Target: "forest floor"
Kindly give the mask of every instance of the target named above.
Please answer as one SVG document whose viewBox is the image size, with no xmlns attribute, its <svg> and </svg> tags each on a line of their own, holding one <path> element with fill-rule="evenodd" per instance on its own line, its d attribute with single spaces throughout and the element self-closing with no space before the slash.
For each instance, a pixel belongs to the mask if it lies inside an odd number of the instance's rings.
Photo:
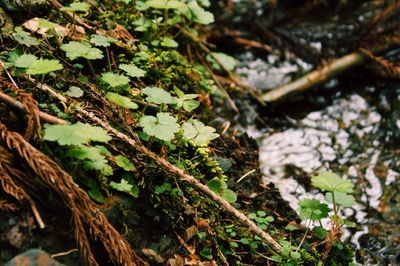
<svg viewBox="0 0 400 266">
<path fill-rule="evenodd" d="M 339 174 L 303 167 L 291 162 L 284 165 L 286 176 L 294 177 L 308 191 L 326 192 L 328 201 L 313 194 L 313 199 L 302 199 L 303 195 L 295 195 L 301 210 L 293 209 L 293 202 L 271 178 L 277 174 L 272 141 L 266 138 L 258 143 L 246 133 L 250 127 L 269 136 L 283 134 L 294 125 L 305 130 L 304 119 L 313 111 L 319 111 L 338 102 L 340 97 L 351 97 L 354 92 L 363 94 L 369 86 L 385 89 L 377 96 L 373 93 L 364 96 L 389 99 L 390 109 L 384 109 L 381 102 L 374 104 L 383 118 L 379 128 L 384 134 L 362 137 L 352 136 L 354 145 L 358 147 L 378 137 L 386 151 L 381 156 L 398 156 L 396 127 L 398 115 L 395 84 L 399 77 L 399 2 L 373 1 L 332 2 L 315 1 L 292 3 L 288 1 L 217 1 L 211 5 L 209 1 L 117 0 L 76 2 L 32 1 L 28 8 L 12 1 L 1 1 L 2 40 L 0 88 L 0 247 L 0 265 L 30 248 L 41 248 L 65 265 L 349 265 L 354 263 L 356 244 L 341 240 L 342 229 L 348 227 L 353 234 L 364 227 L 365 223 L 339 211 L 353 206 L 363 196 L 356 180 L 340 179 L 349 169 L 348 164 L 330 163 L 328 169 Z M 345 72 L 332 87 L 307 84 L 277 99 L 265 95 L 272 89 L 307 74 L 312 69 L 316 69 L 317 81 L 322 84 L 332 77 L 321 70 L 333 68 L 331 62 L 356 52 L 355 60 L 342 66 L 332 76 Z M 369 256 L 368 263 L 397 263 L 399 238 L 394 234 L 388 244 L 378 251 L 367 245 L 357 251 L 357 257 Z M 382 195 L 388 200 L 372 213 L 386 224 L 385 235 L 394 228 L 388 222 L 398 218 L 397 212 L 387 215 L 400 201 L 395 195 L 397 183 Z M 279 69 L 268 76 L 259 75 L 262 70 L 249 67 L 259 57 L 268 62 L 268 71 Z M 398 162 L 392 162 L 380 176 L 383 184 L 389 170 L 398 171 Z M 339 95 L 335 92 L 344 85 L 354 90 Z M 342 117 L 337 119 L 340 128 L 348 130 Z M 324 218 L 330 226 L 321 225 Z M 386 258 L 378 259 L 385 251 Z M 306 158 L 309 166 L 313 160 Z"/>
</svg>

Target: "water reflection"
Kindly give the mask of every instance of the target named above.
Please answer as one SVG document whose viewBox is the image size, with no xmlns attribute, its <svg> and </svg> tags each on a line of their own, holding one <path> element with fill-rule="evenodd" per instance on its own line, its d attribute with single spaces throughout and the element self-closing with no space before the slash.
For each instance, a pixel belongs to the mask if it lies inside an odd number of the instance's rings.
<svg viewBox="0 0 400 266">
<path fill-rule="evenodd" d="M 311 187 L 310 178 L 314 173 L 324 170 L 331 170 L 352 181 L 355 186 L 356 205 L 343 211 L 344 216 L 358 224 L 356 229 L 344 230 L 342 240 L 353 242 L 357 249 L 356 262 L 360 265 L 400 265 L 400 173 L 400 165 L 398 161 L 400 132 L 400 90 L 398 86 L 377 91 L 373 86 L 363 88 L 363 95 L 355 93 L 338 93 L 334 101 L 321 110 L 308 113 L 302 120 L 289 119 L 292 126 L 258 129 L 252 124 L 245 130 L 260 143 L 260 167 L 265 176 L 263 181 L 274 183 L 279 189 L 282 196 L 294 210 L 298 210 L 298 201 L 305 198 L 324 199 L 324 195 Z M 309 70 L 311 66 L 299 60 L 284 61 L 271 54 L 264 60 L 255 57 L 250 52 L 238 56 L 242 64 L 237 70 L 238 74 L 258 88 L 264 91 L 283 84 L 291 80 L 294 75 Z M 335 79 L 325 84 L 326 89 L 339 86 Z M 329 226 L 328 221 L 324 221 L 324 226 Z"/>
</svg>

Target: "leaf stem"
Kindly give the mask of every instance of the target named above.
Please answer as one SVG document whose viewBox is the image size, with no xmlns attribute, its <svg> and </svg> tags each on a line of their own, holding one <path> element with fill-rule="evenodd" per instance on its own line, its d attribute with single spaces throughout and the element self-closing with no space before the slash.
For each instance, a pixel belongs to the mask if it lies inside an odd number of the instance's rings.
<svg viewBox="0 0 400 266">
<path fill-rule="evenodd" d="M 110 54 L 107 46 L 106 48 L 105 46 L 106 52 L 108 65 L 109 71 L 112 71 L 111 66 Z"/>
<path fill-rule="evenodd" d="M 88 64 L 91 71 L 94 77 L 96 74 L 95 70 L 89 59 L 87 59 Z"/>
<path fill-rule="evenodd" d="M 308 219 L 308 223 L 306 231 L 300 243 L 295 252 L 299 252 L 298 251 L 302 245 L 305 240 L 306 237 L 311 225 L 311 221 L 312 220 Z"/>
</svg>

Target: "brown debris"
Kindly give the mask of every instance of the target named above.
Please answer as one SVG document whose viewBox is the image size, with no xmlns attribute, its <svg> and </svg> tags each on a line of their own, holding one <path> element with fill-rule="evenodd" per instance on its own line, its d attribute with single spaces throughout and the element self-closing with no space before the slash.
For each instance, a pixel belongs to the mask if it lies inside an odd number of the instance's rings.
<svg viewBox="0 0 400 266">
<path fill-rule="evenodd" d="M 5 87 L 6 87 L 13 91 L 17 94 L 17 99 L 21 101 L 26 110 L 28 119 L 26 131 L 24 136 L 28 141 L 32 136 L 35 140 L 40 138 L 41 127 L 39 114 L 40 112 L 37 101 L 33 99 L 32 95 L 22 90 L 12 83 L 8 81 L 3 77 L 0 76 L 0 84 Z"/>
<path fill-rule="evenodd" d="M 384 68 L 387 73 L 388 74 L 393 77 L 397 77 L 400 76 L 400 66 L 396 65 L 388 60 L 385 59 L 381 57 L 375 55 L 369 51 L 365 49 L 360 49 L 361 51 L 362 52 L 367 55 L 370 59 L 376 62 Z"/>
<path fill-rule="evenodd" d="M 17 204 L 16 206 L 14 203 L 9 202 L 5 200 L 0 200 L 0 210 L 2 211 L 13 212 L 18 210 Z"/>
<path fill-rule="evenodd" d="M 8 149 L 13 150 L 21 157 L 46 186 L 54 191 L 61 199 L 65 205 L 72 212 L 72 221 L 75 232 L 75 236 L 80 247 L 81 253 L 85 259 L 88 265 L 99 265 L 96 260 L 90 248 L 90 244 L 83 226 L 87 226 L 90 234 L 95 239 L 100 240 L 109 254 L 111 260 L 117 265 L 135 266 L 136 265 L 148 265 L 139 257 L 138 257 L 130 247 L 128 243 L 108 221 L 104 215 L 90 199 L 84 190 L 78 187 L 69 174 L 62 170 L 58 164 L 30 144 L 19 133 L 9 131 L 4 124 L 0 123 L 0 136 L 3 145 L 7 146 Z"/>
</svg>

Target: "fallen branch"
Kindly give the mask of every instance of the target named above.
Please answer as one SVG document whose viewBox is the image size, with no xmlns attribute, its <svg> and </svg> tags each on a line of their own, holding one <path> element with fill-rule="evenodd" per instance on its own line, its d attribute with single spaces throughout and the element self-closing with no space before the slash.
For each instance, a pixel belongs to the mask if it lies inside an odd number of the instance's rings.
<svg viewBox="0 0 400 266">
<path fill-rule="evenodd" d="M 76 112 L 92 121 L 93 122 L 101 126 L 118 138 L 131 146 L 140 153 L 145 155 L 150 158 L 169 172 L 179 177 L 181 181 L 187 182 L 205 194 L 221 206 L 230 214 L 236 218 L 244 225 L 265 241 L 274 251 L 281 253 L 282 248 L 278 242 L 272 238 L 269 234 L 258 227 L 255 223 L 220 196 L 203 184 L 193 176 L 188 174 L 183 170 L 177 167 L 165 159 L 161 157 L 130 137 L 112 127 L 106 122 L 97 117 L 91 112 L 89 112 L 76 105 Z M 37 88 L 49 92 L 54 97 L 66 104 L 68 100 L 48 85 L 35 83 Z M 34 79 L 30 78 L 30 81 L 34 82 Z"/>
<path fill-rule="evenodd" d="M 252 85 L 244 82 L 237 76 L 228 69 L 226 67 L 221 61 L 218 57 L 217 57 L 202 43 L 199 39 L 183 28 L 179 26 L 176 27 L 184 34 L 184 35 L 188 37 L 195 43 L 196 43 L 201 50 L 208 55 L 210 55 L 221 68 L 225 73 L 227 73 L 231 81 L 236 84 L 237 87 L 241 88 L 246 89 L 253 98 L 262 105 L 264 105 L 265 104 L 258 95 L 258 92 L 256 88 Z"/>
<path fill-rule="evenodd" d="M 62 9 L 64 7 L 61 3 L 56 0 L 49 0 L 50 4 L 55 8 L 60 10 L 74 22 L 92 31 L 93 27 L 89 25 L 81 18 L 77 16 L 76 15 L 75 17 L 73 13 Z"/>
<path fill-rule="evenodd" d="M 301 92 L 326 81 L 338 75 L 363 63 L 368 58 L 364 53 L 355 52 L 337 59 L 336 59 L 329 63 L 319 69 L 315 70 L 308 74 L 292 82 L 283 85 L 269 91 L 261 96 L 261 99 L 266 102 L 271 102 L 279 100 L 288 95 L 297 92 Z"/>
<path fill-rule="evenodd" d="M 0 92 L 0 102 L 2 102 L 18 110 L 26 112 L 26 110 L 23 104 L 10 96 L 2 92 Z M 39 114 L 40 119 L 44 122 L 52 124 L 63 124 L 67 123 L 66 121 L 59 118 L 46 113 L 40 111 Z"/>
</svg>

